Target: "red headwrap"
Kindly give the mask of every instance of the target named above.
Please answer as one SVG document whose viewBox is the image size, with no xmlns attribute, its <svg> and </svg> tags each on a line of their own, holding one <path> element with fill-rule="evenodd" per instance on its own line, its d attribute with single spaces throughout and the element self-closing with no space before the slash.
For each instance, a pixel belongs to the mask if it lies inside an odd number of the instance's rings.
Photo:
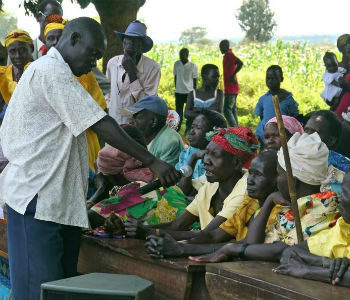
<svg viewBox="0 0 350 300">
<path fill-rule="evenodd" d="M 63 23 L 64 20 L 63 20 L 62 16 L 61 16 L 57 14 L 54 14 L 47 16 L 46 19 L 48 23 Z"/>
<path fill-rule="evenodd" d="M 257 149 L 259 148 L 258 141 L 255 135 L 250 128 L 246 127 L 228 127 L 230 128 L 217 129 L 207 134 L 207 138 L 219 146 L 224 150 L 228 152 L 241 158 L 243 162 L 243 167 L 248 168 L 252 159 L 257 155 Z"/>
</svg>

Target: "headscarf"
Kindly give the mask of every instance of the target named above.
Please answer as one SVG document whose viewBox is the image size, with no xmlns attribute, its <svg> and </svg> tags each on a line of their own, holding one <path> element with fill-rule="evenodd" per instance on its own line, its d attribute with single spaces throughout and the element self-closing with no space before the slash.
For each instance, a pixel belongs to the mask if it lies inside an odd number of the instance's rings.
<svg viewBox="0 0 350 300">
<path fill-rule="evenodd" d="M 298 132 L 301 134 L 305 133 L 304 132 L 303 128 L 299 121 L 293 117 L 284 115 L 282 115 L 282 117 L 285 128 L 289 133 L 293 135 L 294 133 Z M 267 122 L 265 126 L 270 123 L 276 123 L 277 125 L 277 119 L 278 118 L 274 117 Z"/>
<path fill-rule="evenodd" d="M 22 42 L 26 43 L 30 45 L 33 45 L 33 41 L 30 36 L 29 33 L 21 29 L 15 29 L 10 32 L 5 39 L 5 47 L 7 47 L 13 43 L 14 42 Z"/>
<path fill-rule="evenodd" d="M 340 36 L 339 36 L 337 40 L 337 47 L 340 52 L 344 51 L 343 50 L 343 47 L 348 43 L 350 43 L 350 34 L 344 34 Z"/>
<path fill-rule="evenodd" d="M 65 26 L 64 24 L 60 23 L 48 23 L 45 28 L 44 33 L 45 39 L 47 35 L 50 31 L 55 30 L 63 30 Z"/>
<path fill-rule="evenodd" d="M 55 14 L 51 14 L 53 15 L 50 15 L 46 17 L 46 21 L 49 23 L 62 23 L 64 26 L 67 22 L 67 21 L 63 19 L 61 15 Z"/>
<path fill-rule="evenodd" d="M 305 183 L 312 185 L 320 185 L 327 177 L 329 151 L 326 145 L 321 140 L 319 136 L 316 132 L 310 135 L 306 133 L 302 134 L 296 132 L 290 139 L 287 144 L 291 163 L 293 176 Z M 282 148 L 278 152 L 278 161 L 280 166 L 285 170 L 286 170 L 285 162 Z"/>
<path fill-rule="evenodd" d="M 208 132 L 206 136 L 208 140 L 213 142 L 223 149 L 223 150 L 241 158 L 243 162 L 243 167 L 248 168 L 252 159 L 256 156 L 257 150 L 259 147 L 257 139 L 255 135 L 249 127 L 228 127 L 230 128 L 215 129 L 210 132 Z"/>
<path fill-rule="evenodd" d="M 175 130 L 177 130 L 178 126 L 180 122 L 180 117 L 178 113 L 174 110 L 170 108 L 168 108 L 168 114 L 166 122 L 167 126 Z"/>
</svg>

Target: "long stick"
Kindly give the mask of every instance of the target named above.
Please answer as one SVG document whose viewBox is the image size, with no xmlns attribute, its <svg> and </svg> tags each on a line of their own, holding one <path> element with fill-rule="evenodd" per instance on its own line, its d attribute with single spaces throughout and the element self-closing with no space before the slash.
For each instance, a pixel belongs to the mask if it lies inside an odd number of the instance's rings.
<svg viewBox="0 0 350 300">
<path fill-rule="evenodd" d="M 303 236 L 298 207 L 294 181 L 293 176 L 290 159 L 287 143 L 284 124 L 283 121 L 279 104 L 279 99 L 276 94 L 273 98 L 273 103 L 276 116 L 279 133 L 284 157 L 286 168 L 288 187 L 289 193 L 291 200 L 292 208 L 294 216 L 297 236 L 298 243 L 303 242 Z"/>
</svg>

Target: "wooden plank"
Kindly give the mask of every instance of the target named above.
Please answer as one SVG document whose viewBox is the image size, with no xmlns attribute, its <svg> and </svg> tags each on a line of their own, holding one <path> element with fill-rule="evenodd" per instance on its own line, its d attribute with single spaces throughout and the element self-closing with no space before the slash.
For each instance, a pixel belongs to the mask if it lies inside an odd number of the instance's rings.
<svg viewBox="0 0 350 300">
<path fill-rule="evenodd" d="M 117 240 L 83 236 L 82 240 L 78 266 L 78 271 L 82 273 L 99 272 L 129 274 L 136 275 L 149 280 L 155 284 L 155 291 L 157 299 L 210 299 L 205 284 L 205 265 L 191 263 L 186 259 L 162 260 L 150 258 L 144 249 L 144 241 L 132 239 Z"/>
<path fill-rule="evenodd" d="M 215 264 L 207 264 L 206 281 L 209 293 L 213 299 L 229 299 L 225 297 L 236 299 L 272 299 L 276 297 L 288 299 L 303 299 L 318 300 L 335 299 L 346 300 L 350 299 L 350 289 L 316 281 L 301 279 L 282 275 L 272 272 L 272 268 L 276 267 L 278 264 L 266 262 L 254 261 L 235 262 Z"/>
<path fill-rule="evenodd" d="M 216 300 L 223 300 L 238 299 L 236 300 L 245 299 L 270 299 L 268 300 L 291 299 L 282 295 L 273 293 L 266 290 L 260 289 L 255 286 L 228 278 L 223 276 L 207 272 L 206 275 L 206 283 L 211 299 Z"/>
</svg>

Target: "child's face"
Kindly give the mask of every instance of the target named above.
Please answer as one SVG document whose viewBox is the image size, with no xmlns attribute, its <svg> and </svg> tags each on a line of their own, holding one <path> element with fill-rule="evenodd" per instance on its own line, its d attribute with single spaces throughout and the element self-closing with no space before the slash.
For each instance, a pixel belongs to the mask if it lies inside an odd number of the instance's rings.
<svg viewBox="0 0 350 300">
<path fill-rule="evenodd" d="M 207 119 L 204 115 L 198 115 L 194 120 L 191 126 L 191 129 L 189 133 L 188 138 L 189 141 L 191 146 L 196 148 L 203 149 L 207 146 L 208 142 L 206 139 L 206 134 L 209 130 L 210 132 L 210 127 L 209 123 Z"/>
<path fill-rule="evenodd" d="M 329 73 L 333 73 L 337 72 L 338 68 L 338 64 L 335 57 L 331 57 L 333 58 L 326 58 L 325 57 L 324 62 L 326 69 Z"/>
<path fill-rule="evenodd" d="M 280 85 L 282 80 L 280 72 L 276 70 L 268 70 L 266 73 L 266 84 L 269 89 L 273 91 L 278 90 L 280 89 Z"/>
<path fill-rule="evenodd" d="M 212 86 L 210 87 L 216 88 L 219 82 L 219 79 L 220 75 L 218 70 L 212 69 L 207 73 L 208 74 L 202 76 L 203 85 L 208 86 Z"/>
</svg>

